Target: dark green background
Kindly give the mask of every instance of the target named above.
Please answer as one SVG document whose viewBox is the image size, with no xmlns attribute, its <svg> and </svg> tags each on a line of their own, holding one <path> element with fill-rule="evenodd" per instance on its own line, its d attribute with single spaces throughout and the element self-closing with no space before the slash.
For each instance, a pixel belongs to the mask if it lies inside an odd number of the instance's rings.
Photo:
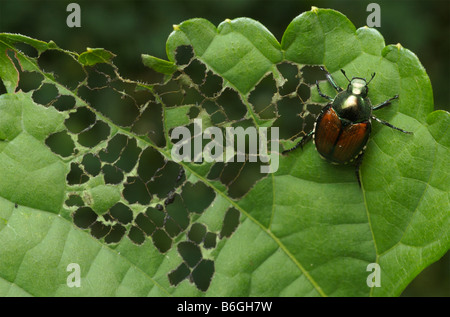
<svg viewBox="0 0 450 317">
<path fill-rule="evenodd" d="M 172 26 L 190 18 L 199 17 L 206 18 L 216 25 L 227 18 L 248 17 L 258 20 L 263 24 L 281 41 L 282 35 L 291 20 L 304 11 L 310 10 L 311 6 L 336 9 L 346 15 L 357 28 L 365 25 L 369 12 L 365 11 L 369 3 L 376 2 L 381 6 L 381 27 L 377 29 L 383 34 L 386 44 L 400 44 L 416 54 L 426 69 L 433 87 L 436 109 L 450 110 L 450 94 L 448 76 L 450 69 L 450 0 L 391 0 L 384 1 L 336 0 L 332 1 L 256 0 L 196 0 L 190 1 L 168 0 L 159 0 L 121 1 L 117 0 L 89 1 L 75 1 L 55 0 L 51 1 L 29 0 L 0 0 L 0 32 L 10 32 L 19 33 L 45 41 L 53 40 L 62 48 L 81 53 L 88 47 L 102 47 L 111 51 L 117 55 L 114 61 L 124 76 L 135 79 L 147 71 L 140 61 L 142 52 L 165 59 L 165 41 L 172 30 Z M 410 284 L 403 294 L 405 296 L 450 296 L 450 257 L 448 253 L 442 259 L 425 270 Z M 66 24 L 66 5 L 72 1 L 81 5 L 81 28 L 68 28 Z"/>
</svg>

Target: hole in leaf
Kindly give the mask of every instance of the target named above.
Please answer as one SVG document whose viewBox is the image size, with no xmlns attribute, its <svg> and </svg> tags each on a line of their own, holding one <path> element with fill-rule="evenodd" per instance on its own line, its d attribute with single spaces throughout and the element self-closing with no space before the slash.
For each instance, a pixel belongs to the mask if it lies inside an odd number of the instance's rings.
<svg viewBox="0 0 450 317">
<path fill-rule="evenodd" d="M 157 229 L 152 235 L 152 239 L 155 246 L 161 253 L 165 253 L 166 252 L 171 248 L 172 244 L 172 239 L 168 236 L 166 232 L 160 229 Z"/>
<path fill-rule="evenodd" d="M 227 87 L 220 95 L 217 100 L 224 110 L 229 120 L 238 120 L 242 118 L 247 112 L 246 108 L 239 96 L 237 92 Z"/>
<path fill-rule="evenodd" d="M 164 224 L 165 214 L 163 211 L 156 209 L 152 207 L 148 207 L 146 211 L 146 214 L 149 219 L 159 228 L 163 227 Z"/>
<path fill-rule="evenodd" d="M 120 241 L 125 233 L 126 229 L 122 225 L 118 224 L 117 224 L 115 225 L 114 225 L 106 236 L 105 239 L 105 243 L 111 244 L 112 243 L 116 243 Z"/>
<path fill-rule="evenodd" d="M 293 64 L 287 62 L 283 62 L 283 63 L 277 65 L 278 70 L 280 71 L 282 75 L 286 80 L 286 81 L 282 87 L 280 87 L 279 91 L 280 95 L 287 95 L 295 92 L 300 81 L 299 74 L 299 70 L 297 66 Z"/>
<path fill-rule="evenodd" d="M 89 178 L 80 167 L 78 163 L 71 163 L 71 169 L 67 176 L 67 181 L 69 185 L 82 184 L 89 180 Z"/>
<path fill-rule="evenodd" d="M 147 182 L 155 175 L 156 171 L 164 165 L 164 159 L 162 155 L 156 150 L 148 146 L 141 154 L 139 159 L 138 174 L 141 179 L 145 182 Z"/>
<path fill-rule="evenodd" d="M 129 231 L 129 232 L 128 236 L 131 241 L 139 245 L 143 243 L 145 240 L 145 236 L 143 232 L 138 228 L 134 226 L 132 226 Z"/>
<path fill-rule="evenodd" d="M 70 207 L 73 206 L 83 206 L 84 204 L 82 198 L 78 195 L 71 194 L 65 202 L 66 206 Z"/>
<path fill-rule="evenodd" d="M 222 110 L 214 112 L 211 116 L 211 120 L 213 124 L 218 125 L 222 124 L 223 123 L 227 120 L 227 116 Z"/>
<path fill-rule="evenodd" d="M 106 225 L 98 221 L 97 220 L 90 228 L 90 232 L 92 236 L 98 239 L 100 239 L 107 235 L 110 231 L 111 231 L 112 227 L 108 225 Z"/>
<path fill-rule="evenodd" d="M 241 162 L 237 162 L 237 159 L 236 154 L 233 159 L 233 162 L 230 162 L 226 163 L 220 177 L 220 181 L 225 185 L 228 186 L 236 179 L 243 168 L 245 164 L 245 163 Z"/>
<path fill-rule="evenodd" d="M 96 117 L 94 113 L 86 107 L 79 107 L 76 111 L 71 113 L 65 121 L 65 125 L 70 132 L 75 133 L 79 133 L 91 126 L 95 123 Z"/>
<path fill-rule="evenodd" d="M 205 100 L 202 104 L 202 106 L 210 115 L 218 111 L 220 111 L 220 109 L 219 105 L 214 102 L 216 101 L 210 100 Z"/>
<path fill-rule="evenodd" d="M 138 135 L 147 135 L 150 140 L 159 146 L 165 146 L 165 140 L 162 121 L 162 105 L 158 104 L 152 102 L 145 106 L 145 110 L 141 113 L 137 119 L 133 124 L 131 130 Z"/>
<path fill-rule="evenodd" d="M 75 98 L 72 96 L 65 95 L 61 95 L 51 104 L 59 111 L 65 111 L 73 109 L 75 105 Z"/>
<path fill-rule="evenodd" d="M 255 88 L 250 94 L 249 98 L 249 102 L 253 105 L 254 111 L 259 114 L 269 106 L 271 105 L 273 96 L 277 91 L 276 83 L 272 76 L 267 76 L 261 80 Z"/>
<path fill-rule="evenodd" d="M 93 176 L 95 176 L 99 174 L 101 170 L 101 163 L 98 157 L 91 153 L 89 153 L 83 156 L 82 165 L 84 166 L 84 170 L 88 173 Z"/>
<path fill-rule="evenodd" d="M 192 242 L 187 241 L 183 241 L 178 244 L 177 248 L 180 255 L 183 259 L 186 264 L 190 267 L 193 267 L 199 263 L 202 258 L 202 254 L 200 249 L 198 245 L 197 245 Z"/>
<path fill-rule="evenodd" d="M 34 91 L 32 97 L 35 102 L 40 104 L 45 105 L 49 104 L 52 100 L 56 99 L 58 95 L 58 91 L 55 85 L 46 83 L 47 84 L 44 84 L 38 89 Z"/>
<path fill-rule="evenodd" d="M 172 286 L 176 286 L 181 282 L 188 277 L 190 273 L 189 269 L 185 263 L 181 263 L 177 268 L 168 274 L 169 281 Z"/>
<path fill-rule="evenodd" d="M 303 120 L 300 116 L 303 112 L 303 105 L 298 98 L 285 97 L 277 103 L 280 116 L 273 125 L 279 127 L 279 137 L 282 139 L 288 139 L 294 136 L 303 131 Z"/>
<path fill-rule="evenodd" d="M 188 45 L 182 45 L 178 47 L 177 47 L 175 52 L 175 56 L 176 64 L 179 65 L 185 65 L 189 64 L 189 63 L 194 56 L 194 54 L 192 46 Z"/>
<path fill-rule="evenodd" d="M 260 169 L 262 164 L 260 161 L 255 163 L 245 163 L 243 167 L 239 172 L 235 178 L 229 184 L 228 193 L 230 197 L 236 199 L 241 197 L 247 193 L 256 182 L 260 179 L 266 175 L 260 173 Z"/>
<path fill-rule="evenodd" d="M 82 145 L 86 147 L 90 147 L 91 148 L 95 146 L 108 138 L 110 132 L 110 128 L 109 127 L 105 122 L 101 121 L 97 121 L 92 127 L 78 135 L 78 142 Z"/>
<path fill-rule="evenodd" d="M 96 67 L 92 67 L 85 67 L 88 73 L 88 84 L 89 88 L 98 88 L 105 87 L 110 82 L 111 78 L 104 73 L 97 71 Z"/>
<path fill-rule="evenodd" d="M 213 180 L 217 180 L 219 179 L 222 172 L 225 164 L 222 162 L 216 162 L 211 168 L 207 176 L 208 179 Z"/>
<path fill-rule="evenodd" d="M 199 91 L 194 88 L 185 88 L 184 91 L 183 95 L 183 99 L 182 104 L 191 105 L 193 104 L 194 105 L 198 103 L 200 101 L 204 99 L 204 98 L 200 93 Z"/>
<path fill-rule="evenodd" d="M 34 58 L 38 57 L 38 51 L 32 46 L 28 44 L 21 42 L 16 42 L 15 44 L 14 42 L 14 47 L 22 53 L 30 57 Z"/>
<path fill-rule="evenodd" d="M 190 108 L 188 114 L 187 114 L 190 119 L 192 120 L 196 118 L 200 112 L 199 108 L 198 108 L 195 106 L 194 106 Z"/>
<path fill-rule="evenodd" d="M 139 115 L 139 111 L 133 99 L 123 91 L 126 87 L 121 87 L 116 90 L 109 86 L 105 88 L 92 90 L 84 86 L 79 89 L 80 97 L 87 101 L 92 107 L 107 117 L 116 124 L 123 127 L 130 127 Z"/>
<path fill-rule="evenodd" d="M 78 62 L 72 57 L 67 53 L 56 50 L 47 50 L 40 55 L 38 59 L 38 63 L 41 69 L 48 73 L 53 73 L 53 75 L 57 81 L 67 87 L 71 90 L 75 89 L 85 78 L 85 74 L 82 68 Z"/>
<path fill-rule="evenodd" d="M 181 88 L 178 82 L 172 79 L 171 81 L 170 81 L 166 84 L 162 86 L 156 86 L 155 89 L 156 93 L 158 93 L 164 105 L 167 107 L 179 106 L 181 104 L 184 97 L 183 93 L 181 92 Z"/>
<path fill-rule="evenodd" d="M 166 218 L 164 226 L 164 228 L 168 235 L 173 238 L 174 237 L 176 237 L 182 230 L 178 224 L 171 218 Z"/>
<path fill-rule="evenodd" d="M 67 157 L 73 154 L 74 152 L 75 147 L 74 143 L 72 139 L 67 133 L 66 131 L 62 131 L 49 135 L 45 141 L 46 145 L 55 153 L 63 157 Z"/>
<path fill-rule="evenodd" d="M 187 208 L 190 212 L 201 213 L 211 204 L 215 197 L 215 193 L 212 189 L 201 182 L 198 182 L 194 184 L 188 182 L 183 186 L 181 195 L 185 204 Z"/>
<path fill-rule="evenodd" d="M 125 147 L 121 153 L 120 156 L 119 160 L 115 163 L 115 167 L 116 166 L 125 172 L 130 172 L 136 164 L 141 150 L 137 145 L 136 139 L 128 139 Z"/>
<path fill-rule="evenodd" d="M 307 105 L 307 109 L 310 114 L 313 114 L 313 116 L 317 117 L 323 108 L 323 105 L 319 104 L 312 104 L 312 103 Z"/>
<path fill-rule="evenodd" d="M 137 225 L 146 235 L 150 235 L 155 231 L 156 227 L 154 223 L 144 214 L 140 213 L 135 219 L 136 226 Z"/>
<path fill-rule="evenodd" d="M 0 80 L 0 95 L 3 94 L 5 94 L 7 91 L 5 86 L 4 85 L 3 80 Z"/>
<path fill-rule="evenodd" d="M 102 74 L 106 77 L 111 79 L 112 80 L 116 79 L 115 67 L 112 65 L 105 63 L 97 63 L 99 64 L 95 64 L 92 68 L 93 69 L 97 72 Z"/>
<path fill-rule="evenodd" d="M 137 203 L 142 204 L 140 205 L 145 205 L 149 203 L 151 199 L 151 195 L 148 191 L 146 185 L 142 181 L 142 180 L 136 177 L 127 177 L 127 181 L 124 185 L 123 196 L 130 204 Z"/>
<path fill-rule="evenodd" d="M 202 93 L 209 97 L 213 97 L 219 93 L 222 89 L 223 85 L 223 81 L 221 77 L 216 75 L 210 71 L 209 70 L 204 81 L 203 85 L 199 86 Z"/>
<path fill-rule="evenodd" d="M 102 216 L 105 221 L 108 222 L 113 222 L 115 221 L 112 216 L 108 213 L 104 213 Z"/>
<path fill-rule="evenodd" d="M 19 72 L 19 80 L 18 89 L 16 90 L 21 90 L 25 92 L 29 92 L 29 91 L 37 89 L 41 84 L 43 77 L 41 74 L 34 72 Z"/>
<path fill-rule="evenodd" d="M 308 103 L 307 108 L 308 109 L 307 114 L 304 119 L 304 129 L 305 134 L 313 130 L 316 119 L 323 107 L 323 105 L 319 104 L 309 104 Z"/>
<path fill-rule="evenodd" d="M 189 64 L 188 66 L 184 68 L 184 72 L 191 78 L 194 83 L 198 85 L 202 84 L 205 79 L 205 75 L 206 69 L 205 65 L 202 63 L 197 59 L 193 59 Z"/>
<path fill-rule="evenodd" d="M 315 66 L 303 66 L 301 69 L 302 77 L 304 82 L 308 85 L 315 85 L 316 81 L 320 81 L 325 79 L 325 72 L 320 69 L 319 67 Z"/>
<path fill-rule="evenodd" d="M 205 225 L 198 223 L 194 223 L 191 227 L 189 231 L 188 236 L 189 240 L 193 241 L 194 243 L 199 244 L 202 242 L 205 237 L 206 233 L 207 230 Z"/>
<path fill-rule="evenodd" d="M 158 170 L 152 180 L 148 184 L 148 188 L 150 192 L 156 195 L 161 198 L 166 197 L 170 191 L 172 191 L 176 182 L 180 168 L 179 165 L 169 160 L 164 166 L 164 167 Z"/>
<path fill-rule="evenodd" d="M 175 221 L 178 226 L 184 230 L 188 227 L 189 223 L 189 214 L 186 208 L 183 204 L 179 195 L 175 195 L 174 202 L 166 207 L 167 214 Z"/>
<path fill-rule="evenodd" d="M 111 163 L 115 162 L 119 157 L 123 148 L 124 148 L 127 143 L 128 138 L 125 135 L 121 134 L 116 134 L 108 143 L 107 148 L 103 150 L 101 150 L 99 154 L 101 161 Z"/>
<path fill-rule="evenodd" d="M 111 207 L 111 208 L 109 212 L 111 216 L 115 219 L 117 219 L 120 223 L 125 224 L 126 224 L 130 223 L 133 219 L 133 213 L 131 209 L 127 206 L 120 202 Z"/>
<path fill-rule="evenodd" d="M 85 229 L 92 225 L 95 222 L 97 218 L 97 214 L 89 207 L 80 207 L 74 212 L 73 217 L 75 225 L 76 225 L 80 228 Z"/>
<path fill-rule="evenodd" d="M 204 248 L 208 249 L 217 247 L 216 246 L 217 234 L 216 234 L 212 232 L 207 232 L 205 236 L 203 244 Z"/>
<path fill-rule="evenodd" d="M 309 99 L 310 95 L 310 89 L 311 87 L 305 84 L 302 84 L 298 87 L 297 92 L 298 95 L 302 101 L 306 101 Z"/>
<path fill-rule="evenodd" d="M 231 236 L 232 234 L 236 229 L 239 224 L 239 218 L 240 214 L 239 211 L 234 208 L 231 208 L 227 210 L 227 211 L 224 218 L 223 225 L 221 231 L 219 235 L 220 239 L 227 237 L 227 238 Z"/>
<path fill-rule="evenodd" d="M 104 175 L 104 180 L 106 184 L 117 184 L 121 182 L 123 180 L 124 176 L 121 170 L 116 167 L 108 164 L 103 166 L 102 171 Z"/>
<path fill-rule="evenodd" d="M 212 279 L 214 272 L 214 261 L 210 260 L 203 259 L 195 268 L 192 273 L 192 278 L 195 284 L 198 289 L 204 292 L 208 289 Z"/>
<path fill-rule="evenodd" d="M 267 107 L 261 110 L 262 111 L 258 113 L 258 116 L 262 119 L 273 119 L 277 117 L 278 113 L 278 111 L 276 105 L 272 103 Z"/>
</svg>

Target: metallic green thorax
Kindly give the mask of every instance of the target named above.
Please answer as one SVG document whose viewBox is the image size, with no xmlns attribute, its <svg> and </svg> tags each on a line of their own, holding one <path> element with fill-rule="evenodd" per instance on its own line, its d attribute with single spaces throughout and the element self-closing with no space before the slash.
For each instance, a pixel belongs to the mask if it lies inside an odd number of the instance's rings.
<svg viewBox="0 0 450 317">
<path fill-rule="evenodd" d="M 353 78 L 346 90 L 339 93 L 334 99 L 332 103 L 333 108 L 341 119 L 347 120 L 351 123 L 356 123 L 366 121 L 370 119 L 372 112 L 372 104 L 367 96 L 368 88 L 364 79 L 360 78 Z"/>
</svg>

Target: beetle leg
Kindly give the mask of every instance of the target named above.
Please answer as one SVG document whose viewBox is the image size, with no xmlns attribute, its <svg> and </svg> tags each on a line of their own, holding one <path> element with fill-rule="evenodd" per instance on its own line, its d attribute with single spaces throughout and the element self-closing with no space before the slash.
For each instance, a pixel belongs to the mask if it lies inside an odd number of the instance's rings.
<svg viewBox="0 0 450 317">
<path fill-rule="evenodd" d="M 373 110 L 377 110 L 382 108 L 386 106 L 391 104 L 391 101 L 400 98 L 398 97 L 400 96 L 396 95 L 395 96 L 377 105 L 372 107 Z"/>
<path fill-rule="evenodd" d="M 320 89 L 318 81 L 316 81 L 316 84 L 318 92 L 320 96 L 331 101 L 334 99 L 328 96 L 323 93 L 322 92 Z"/>
<path fill-rule="evenodd" d="M 395 129 L 404 133 L 409 134 L 414 134 L 411 132 L 409 132 L 394 126 L 391 124 L 374 116 L 371 116 L 372 119 L 377 121 L 393 129 Z"/>
<path fill-rule="evenodd" d="M 283 155 L 296 149 L 299 147 L 303 148 L 303 147 L 311 138 L 314 132 L 314 130 L 313 130 L 306 135 L 293 147 L 282 152 Z"/>
<path fill-rule="evenodd" d="M 343 91 L 343 89 L 337 85 L 337 84 L 334 80 L 331 75 L 323 66 L 318 67 L 326 73 L 326 77 L 329 82 L 333 87 L 336 91 L 341 92 Z"/>
</svg>

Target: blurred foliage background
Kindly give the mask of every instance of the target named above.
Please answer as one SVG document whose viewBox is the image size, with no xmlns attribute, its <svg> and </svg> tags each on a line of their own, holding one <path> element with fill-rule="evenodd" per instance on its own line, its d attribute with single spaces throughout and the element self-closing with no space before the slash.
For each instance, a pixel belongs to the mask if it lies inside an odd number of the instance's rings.
<svg viewBox="0 0 450 317">
<path fill-rule="evenodd" d="M 194 17 L 206 18 L 216 25 L 228 18 L 249 17 L 262 22 L 280 42 L 284 31 L 293 18 L 314 6 L 338 10 L 348 17 L 357 28 L 366 25 L 368 3 L 376 1 L 354 0 L 322 0 L 318 1 L 294 0 L 134 0 L 127 1 L 111 0 L 94 1 L 37 0 L 0 0 L 0 32 L 20 33 L 35 38 L 46 41 L 52 40 L 65 49 L 81 53 L 88 47 L 100 47 L 110 50 L 118 56 L 113 60 L 124 76 L 134 79 L 146 78 L 148 71 L 142 64 L 140 54 L 144 53 L 166 59 L 165 41 L 173 29 L 172 25 Z M 377 1 L 381 8 L 381 25 L 378 29 L 384 37 L 386 44 L 400 44 L 416 54 L 427 71 L 433 87 L 436 109 L 450 110 L 450 94 L 448 76 L 450 69 L 450 0 L 381 0 Z M 449 253 L 440 260 L 422 272 L 404 291 L 403 296 L 450 296 L 450 257 Z M 81 28 L 69 28 L 66 24 L 67 13 L 66 8 L 71 1 L 81 5 Z"/>
</svg>

